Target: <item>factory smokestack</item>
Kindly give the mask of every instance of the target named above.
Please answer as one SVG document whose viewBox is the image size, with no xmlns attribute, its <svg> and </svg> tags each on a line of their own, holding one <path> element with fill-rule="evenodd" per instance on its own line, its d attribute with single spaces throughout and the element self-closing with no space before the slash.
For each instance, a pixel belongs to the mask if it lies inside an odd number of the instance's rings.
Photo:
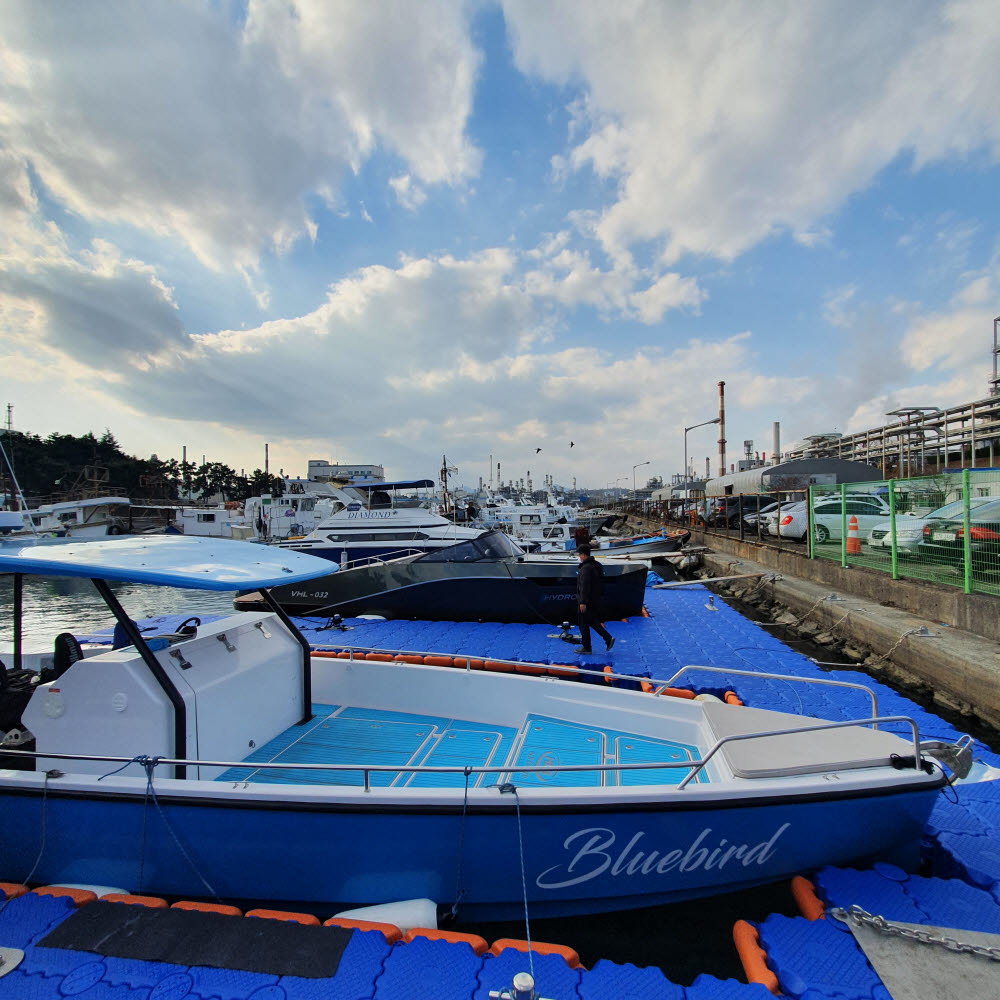
<svg viewBox="0 0 1000 1000">
<path fill-rule="evenodd" d="M 775 465 L 780 463 L 780 423 L 776 421 L 773 424 L 772 460 Z"/>
<path fill-rule="evenodd" d="M 725 425 L 725 399 L 724 392 L 725 382 L 721 380 L 718 384 L 719 392 L 719 432 L 720 434 L 718 442 L 719 448 L 719 476 L 726 476 L 726 448 Z"/>
</svg>

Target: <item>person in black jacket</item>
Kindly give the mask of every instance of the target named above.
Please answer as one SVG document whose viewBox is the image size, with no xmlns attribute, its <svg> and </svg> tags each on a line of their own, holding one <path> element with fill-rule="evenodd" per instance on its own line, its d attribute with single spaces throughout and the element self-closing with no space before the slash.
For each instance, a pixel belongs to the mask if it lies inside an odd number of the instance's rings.
<svg viewBox="0 0 1000 1000">
<path fill-rule="evenodd" d="M 590 546 L 583 544 L 578 546 L 577 552 L 580 563 L 577 582 L 578 620 L 581 637 L 581 646 L 576 648 L 576 653 L 587 654 L 592 653 L 590 631 L 591 626 L 605 642 L 607 650 L 611 650 L 615 640 L 601 623 L 600 612 L 604 573 L 601 564 L 592 556 Z"/>
</svg>

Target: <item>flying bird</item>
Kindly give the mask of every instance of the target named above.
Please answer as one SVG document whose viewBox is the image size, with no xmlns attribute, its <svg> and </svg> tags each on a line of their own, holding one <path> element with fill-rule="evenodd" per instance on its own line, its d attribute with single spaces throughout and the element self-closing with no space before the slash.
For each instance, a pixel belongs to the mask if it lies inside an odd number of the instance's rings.
<svg viewBox="0 0 1000 1000">
<path fill-rule="evenodd" d="M 572 448 L 574 447 L 574 443 L 572 440 L 570 443 L 570 448 Z"/>
<path fill-rule="evenodd" d="M 536 450 L 535 454 L 537 454 L 542 450 L 539 446 Z"/>
</svg>

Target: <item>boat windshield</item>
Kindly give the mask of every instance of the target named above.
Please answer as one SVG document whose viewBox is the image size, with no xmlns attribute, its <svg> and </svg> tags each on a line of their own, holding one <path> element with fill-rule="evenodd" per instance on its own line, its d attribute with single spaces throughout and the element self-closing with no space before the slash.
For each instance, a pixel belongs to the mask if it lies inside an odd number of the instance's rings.
<svg viewBox="0 0 1000 1000">
<path fill-rule="evenodd" d="M 475 538 L 429 552 L 420 558 L 422 562 L 464 562 L 505 558 L 524 554 L 524 549 L 504 532 L 496 530 L 486 532 Z"/>
</svg>

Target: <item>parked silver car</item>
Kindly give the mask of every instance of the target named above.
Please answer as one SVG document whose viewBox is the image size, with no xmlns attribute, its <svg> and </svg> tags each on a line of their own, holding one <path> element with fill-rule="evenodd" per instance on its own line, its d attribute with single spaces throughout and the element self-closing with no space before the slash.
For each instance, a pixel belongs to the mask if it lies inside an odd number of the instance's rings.
<svg viewBox="0 0 1000 1000">
<path fill-rule="evenodd" d="M 897 553 L 903 555 L 916 555 L 923 536 L 923 528 L 930 520 L 938 518 L 950 519 L 962 516 L 963 500 L 955 500 L 919 517 L 908 513 L 896 516 L 896 531 Z M 867 540 L 867 545 L 873 549 L 891 549 L 891 534 L 892 524 L 891 520 L 880 520 L 873 526 Z M 970 510 L 995 500 L 997 497 L 973 497 L 969 499 Z"/>
</svg>

